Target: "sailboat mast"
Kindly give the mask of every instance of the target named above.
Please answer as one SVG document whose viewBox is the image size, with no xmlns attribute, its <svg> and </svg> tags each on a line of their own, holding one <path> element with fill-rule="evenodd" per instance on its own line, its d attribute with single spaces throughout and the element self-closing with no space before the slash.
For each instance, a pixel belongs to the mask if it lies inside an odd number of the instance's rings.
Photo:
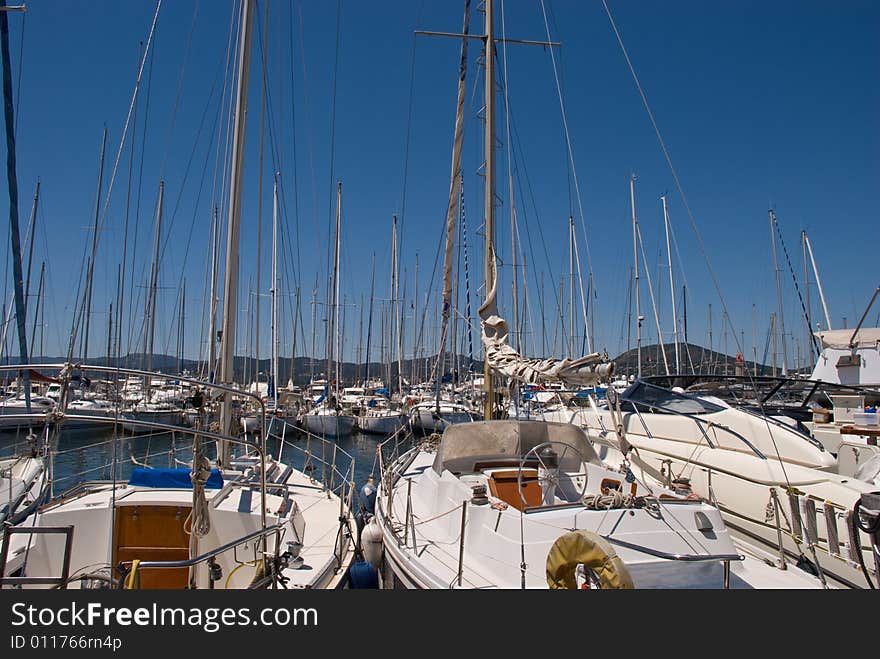
<svg viewBox="0 0 880 659">
<path fill-rule="evenodd" d="M 277 298 L 278 277 L 277 266 L 277 227 L 278 199 L 277 176 L 276 176 L 273 188 L 273 221 L 272 244 L 272 286 L 271 291 L 272 313 L 272 388 L 273 400 L 277 407 L 278 394 L 277 396 L 278 378 L 278 321 Z"/>
<path fill-rule="evenodd" d="M 390 335 L 388 347 L 388 375 L 387 386 L 393 389 L 392 380 L 392 365 L 394 352 L 396 331 L 399 329 L 395 323 L 397 316 L 396 312 L 397 296 L 396 282 L 397 270 L 396 266 L 397 252 L 397 219 L 395 214 L 392 219 L 391 255 L 389 297 L 389 333 Z"/>
<path fill-rule="evenodd" d="M 310 363 L 310 382 L 314 381 L 315 375 L 314 367 L 315 347 L 316 303 L 317 285 L 313 290 L 311 302 L 312 315 L 311 318 L 311 347 L 309 365 Z"/>
<path fill-rule="evenodd" d="M 33 260 L 33 256 L 35 241 L 37 213 L 38 208 L 40 191 L 40 181 L 37 181 L 35 195 L 33 201 L 29 224 L 30 228 L 29 247 L 29 252 L 27 268 L 27 273 L 25 279 L 25 294 L 24 298 L 26 312 L 29 306 L 31 277 L 31 272 Z"/>
<path fill-rule="evenodd" d="M 673 332 L 675 355 L 675 365 L 676 373 L 680 373 L 681 369 L 677 319 L 674 281 L 672 263 L 670 244 L 670 230 L 667 203 L 666 194 L 661 196 L 663 210 L 669 271 L 670 291 L 672 306 Z"/>
<path fill-rule="evenodd" d="M 411 379 L 414 384 L 418 382 L 417 360 L 418 352 L 418 297 L 418 271 L 419 267 L 418 252 L 415 255 L 414 281 L 413 310 L 413 357 L 411 367 L 412 374 Z"/>
<path fill-rule="evenodd" d="M 297 341 L 299 330 L 299 326 L 301 322 L 300 295 L 300 287 L 297 286 L 295 293 L 295 309 L 293 321 L 293 334 L 291 351 L 290 376 L 291 389 L 295 382 L 296 370 L 296 355 Z"/>
<path fill-rule="evenodd" d="M 365 358 L 363 379 L 365 384 L 369 379 L 370 353 L 372 330 L 374 295 L 375 273 L 375 253 L 374 251 L 372 263 L 371 286 L 370 302 L 368 314 Z"/>
<path fill-rule="evenodd" d="M 163 211 L 164 189 L 164 181 L 160 181 L 157 214 L 156 234 L 154 254 L 149 287 L 148 303 L 147 303 L 149 323 L 148 327 L 146 356 L 147 360 L 147 371 L 152 371 L 152 366 L 154 343 L 156 298 L 157 297 L 158 281 L 159 256 L 161 240 L 161 230 Z M 149 382 L 146 388 L 147 396 L 149 396 Z"/>
<path fill-rule="evenodd" d="M 217 333 L 216 326 L 216 310 L 218 301 L 216 288 L 217 282 L 219 247 L 219 220 L 217 207 L 215 206 L 212 219 L 211 283 L 210 288 L 210 306 L 208 340 L 209 344 L 208 361 L 208 372 L 209 382 L 214 383 L 216 362 Z"/>
<path fill-rule="evenodd" d="M 335 352 L 335 342 L 337 314 L 337 282 L 339 258 L 339 242 L 341 191 L 342 185 L 340 180 L 337 185 L 336 215 L 335 230 L 335 242 L 333 262 L 333 270 L 330 289 L 331 296 L 329 314 L 330 323 L 327 334 L 328 344 L 327 377 L 329 379 L 333 377 L 333 372 Z M 336 380 L 334 390 L 338 392 L 338 382 Z"/>
<path fill-rule="evenodd" d="M 33 357 L 35 340 L 36 336 L 39 312 L 43 303 L 42 297 L 44 288 L 45 264 L 44 260 L 41 265 L 37 294 L 37 299 L 34 312 L 33 327 L 31 335 L 30 350 L 29 354 Z"/>
<path fill-rule="evenodd" d="M 238 76 L 229 192 L 230 196 L 227 239 L 227 251 L 224 286 L 223 323 L 219 375 L 220 383 L 232 385 L 234 378 L 234 357 L 239 265 L 238 265 L 244 154 L 244 142 L 246 122 L 250 56 L 253 27 L 253 12 L 255 0 L 243 0 L 241 14 L 242 34 L 238 62 Z M 230 432 L 232 415 L 231 402 L 227 393 L 221 406 L 220 433 Z M 227 442 L 218 442 L 218 466 L 226 467 L 230 457 L 230 447 Z"/>
<path fill-rule="evenodd" d="M 771 208 L 768 212 L 771 232 L 771 240 L 777 293 L 778 317 L 782 347 L 782 375 L 787 377 L 788 373 L 787 364 L 787 353 L 785 335 L 784 317 L 782 307 L 782 297 L 780 277 L 780 270 L 777 257 L 776 244 L 776 219 L 775 214 Z"/>
<path fill-rule="evenodd" d="M 397 216 L 393 215 L 394 239 L 394 256 L 393 260 L 394 276 L 394 291 L 393 295 L 395 308 L 396 338 L 397 366 L 397 392 L 402 395 L 403 386 L 402 369 L 402 354 L 403 348 L 402 329 L 402 314 L 403 312 L 400 295 L 400 286 L 399 259 L 397 237 Z"/>
<path fill-rule="evenodd" d="M 484 57 L 485 77 L 485 164 L 484 168 L 485 184 L 484 204 L 485 224 L 485 286 L 484 295 L 487 300 L 496 285 L 495 278 L 494 251 L 495 228 L 495 72 L 493 0 L 485 0 L 485 53 Z M 488 360 L 484 358 L 484 419 L 493 419 L 494 397 L 493 376 Z"/>
<path fill-rule="evenodd" d="M 570 271 L 569 292 L 570 327 L 569 350 L 569 356 L 574 359 L 575 353 L 575 340 L 576 336 L 575 327 L 575 310 L 574 281 L 575 276 L 574 271 L 574 225 L 573 216 L 569 216 L 569 267 Z"/>
<path fill-rule="evenodd" d="M 637 353 L 637 376 L 641 379 L 642 371 L 641 344 L 641 323 L 643 319 L 640 307 L 639 274 L 639 261 L 637 244 L 638 238 L 638 225 L 635 207 L 634 189 L 635 179 L 635 175 L 633 175 L 630 180 L 631 209 L 632 215 L 633 239 L 634 269 L 634 283 L 637 329 L 636 333 Z"/>
<path fill-rule="evenodd" d="M 184 277 L 182 283 L 178 324 L 178 375 L 183 373 L 184 344 L 185 328 L 185 319 L 186 281 Z"/>
<path fill-rule="evenodd" d="M 105 157 L 105 153 L 107 137 L 107 129 L 105 125 L 103 130 L 98 182 L 96 197 L 92 247 L 90 263 L 87 276 L 86 293 L 85 326 L 83 340 L 82 358 L 85 363 L 88 359 L 92 290 L 92 286 L 97 248 L 98 236 L 98 227 L 100 212 L 100 205 Z"/>
<path fill-rule="evenodd" d="M 831 323 L 824 294 L 819 276 L 810 241 L 808 236 L 804 230 L 803 234 L 806 246 L 809 256 L 816 281 L 817 288 L 821 301 L 826 322 L 826 329 L 832 329 Z"/>
</svg>

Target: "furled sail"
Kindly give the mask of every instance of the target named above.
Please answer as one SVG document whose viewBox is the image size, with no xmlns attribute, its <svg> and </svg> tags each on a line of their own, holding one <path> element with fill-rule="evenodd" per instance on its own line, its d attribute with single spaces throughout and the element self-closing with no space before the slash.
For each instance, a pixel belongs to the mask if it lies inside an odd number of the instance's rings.
<svg viewBox="0 0 880 659">
<path fill-rule="evenodd" d="M 592 385 L 611 376 L 614 369 L 614 362 L 609 360 L 607 356 L 599 353 L 592 353 L 575 360 L 567 359 L 537 359 L 524 357 L 508 344 L 509 327 L 506 320 L 499 315 L 497 307 L 497 271 L 494 246 L 490 245 L 490 261 L 494 283 L 479 311 L 482 330 L 481 334 L 485 350 L 485 357 L 490 367 L 497 373 L 520 382 L 559 381 L 572 386 L 583 386 Z"/>
</svg>

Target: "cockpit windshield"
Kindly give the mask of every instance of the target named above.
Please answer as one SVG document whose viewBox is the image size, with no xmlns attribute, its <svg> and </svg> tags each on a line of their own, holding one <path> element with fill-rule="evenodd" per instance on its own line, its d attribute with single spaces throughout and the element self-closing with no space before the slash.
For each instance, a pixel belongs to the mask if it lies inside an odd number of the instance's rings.
<svg viewBox="0 0 880 659">
<path fill-rule="evenodd" d="M 621 398 L 636 405 L 641 412 L 689 414 L 707 414 L 722 411 L 723 407 L 705 400 L 646 383 L 642 381 L 637 381 L 622 394 Z"/>
</svg>

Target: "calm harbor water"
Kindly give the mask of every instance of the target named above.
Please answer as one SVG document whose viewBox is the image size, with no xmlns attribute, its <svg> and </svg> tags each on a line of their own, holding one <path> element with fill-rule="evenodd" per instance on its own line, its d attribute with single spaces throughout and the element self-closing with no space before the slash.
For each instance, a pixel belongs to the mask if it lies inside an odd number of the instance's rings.
<svg viewBox="0 0 880 659">
<path fill-rule="evenodd" d="M 112 427 L 93 429 L 64 429 L 52 446 L 54 475 L 52 492 L 56 496 L 84 481 L 109 480 L 113 478 L 112 466 L 115 457 L 117 479 L 127 481 L 136 466 L 165 467 L 180 467 L 192 458 L 192 435 L 186 432 L 133 435 L 126 433 L 118 435 L 115 442 Z M 377 447 L 385 438 L 381 436 L 356 432 L 349 436 L 323 442 L 308 437 L 305 433 L 288 427 L 285 437 L 285 444 L 280 460 L 300 470 L 306 465 L 306 451 L 330 464 L 333 459 L 333 445 L 337 446 L 336 465 L 340 474 L 346 474 L 353 459 L 355 489 L 356 493 L 372 473 L 378 478 Z M 0 434 L 0 457 L 28 451 L 26 432 L 7 431 Z M 268 452 L 278 460 L 281 440 L 270 436 L 267 445 Z M 316 479 L 330 479 L 329 469 L 325 470 L 316 462 L 313 473 Z M 216 454 L 212 441 L 206 445 L 207 456 L 213 460 Z M 334 486 L 340 482 L 338 473 L 334 478 Z"/>
</svg>

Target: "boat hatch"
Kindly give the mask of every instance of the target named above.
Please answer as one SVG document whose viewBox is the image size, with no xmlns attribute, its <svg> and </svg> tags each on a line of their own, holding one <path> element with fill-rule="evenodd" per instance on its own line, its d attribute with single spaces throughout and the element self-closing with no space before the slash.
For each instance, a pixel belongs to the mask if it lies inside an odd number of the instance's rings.
<svg viewBox="0 0 880 659">
<path fill-rule="evenodd" d="M 486 470 L 491 495 L 501 500 L 520 511 L 526 508 L 540 507 L 542 503 L 542 489 L 538 479 L 538 469 L 522 469 L 522 489 L 519 485 L 519 469 L 513 469 Z"/>
<path fill-rule="evenodd" d="M 116 507 L 114 542 L 113 565 L 128 564 L 135 560 L 144 561 L 186 561 L 189 557 L 189 537 L 185 530 L 185 523 L 191 512 L 191 506 L 171 505 L 131 505 Z M 186 589 L 188 578 L 188 568 L 144 568 L 137 571 L 141 589 Z"/>
</svg>

